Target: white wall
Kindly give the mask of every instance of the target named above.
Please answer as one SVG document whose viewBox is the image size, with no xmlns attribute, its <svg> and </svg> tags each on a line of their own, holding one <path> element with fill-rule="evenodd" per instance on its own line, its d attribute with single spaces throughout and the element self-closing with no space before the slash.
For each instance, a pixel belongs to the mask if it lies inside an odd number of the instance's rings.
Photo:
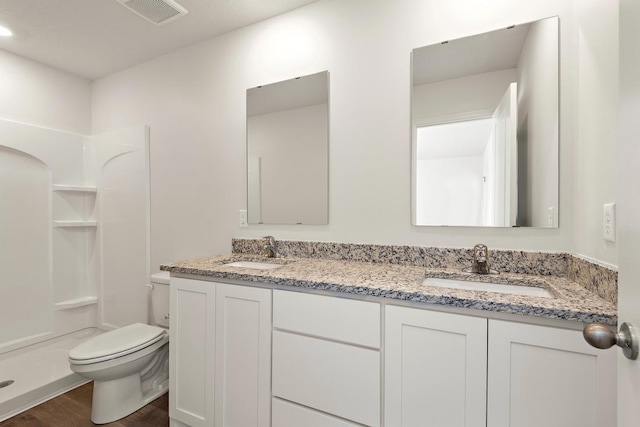
<svg viewBox="0 0 640 427">
<path fill-rule="evenodd" d="M 576 47 L 578 54 L 577 96 L 573 98 L 573 108 L 577 111 L 574 153 L 575 161 L 574 186 L 575 220 L 573 224 L 575 228 L 574 248 L 575 252 L 598 260 L 617 265 L 618 248 L 616 243 L 607 243 L 602 239 L 603 204 L 617 201 L 617 190 L 618 88 L 618 3 L 598 0 L 583 0 L 575 2 L 577 34 Z"/>
<path fill-rule="evenodd" d="M 91 128 L 91 85 L 90 81 L 2 50 L 0 50 L 0 118 L 56 129 L 79 133 L 88 134 Z"/>
<path fill-rule="evenodd" d="M 93 82 L 92 122 L 94 134 L 145 122 L 151 130 L 152 270 L 160 263 L 229 251 L 232 236 L 253 237 L 271 234 L 280 239 L 288 239 L 468 247 L 482 241 L 492 248 L 572 251 L 574 203 L 583 205 L 582 195 L 572 199 L 574 166 L 572 156 L 577 146 L 577 131 L 583 124 L 575 114 L 578 99 L 610 99 L 611 82 L 593 81 L 604 88 L 594 88 L 577 83 L 577 28 L 573 15 L 573 0 L 495 0 L 490 3 L 467 0 L 351 0 L 326 0 L 218 37 Z M 411 227 L 410 222 L 410 53 L 413 48 L 556 15 L 561 16 L 561 131 L 560 229 L 502 229 Z M 252 226 L 244 229 L 238 228 L 238 209 L 246 207 L 245 124 L 245 90 L 250 87 L 329 69 L 331 74 L 330 119 L 330 222 L 328 226 Z M 614 254 L 594 251 L 600 230 L 581 229 L 580 251 L 615 263 Z M 605 120 L 589 120 L 600 144 L 614 113 L 607 102 L 599 105 Z M 606 192 L 616 188 L 607 181 L 592 205 L 599 205 Z M 607 162 L 601 172 L 615 180 L 614 165 Z M 602 9 L 616 8 L 606 1 L 595 2 Z M 602 146 L 591 144 L 597 152 Z M 584 109 L 579 117 L 587 119 Z"/>
<path fill-rule="evenodd" d="M 547 20 L 532 24 L 523 47 L 518 65 L 518 114 L 519 174 L 523 172 L 527 179 L 519 180 L 519 206 L 518 213 L 528 215 L 517 220 L 520 225 L 543 227 L 548 225 L 548 208 L 554 208 L 553 223 L 557 225 L 558 200 L 557 187 L 558 174 L 541 168 L 540 165 L 552 165 L 558 163 L 558 95 L 556 89 L 559 77 L 557 68 L 553 66 L 558 60 L 557 40 L 558 36 L 558 24 L 556 20 Z"/>
</svg>

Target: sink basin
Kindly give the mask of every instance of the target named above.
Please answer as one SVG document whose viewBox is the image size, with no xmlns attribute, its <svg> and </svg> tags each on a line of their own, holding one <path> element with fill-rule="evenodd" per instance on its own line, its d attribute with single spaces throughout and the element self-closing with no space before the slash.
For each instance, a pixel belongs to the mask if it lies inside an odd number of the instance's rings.
<svg viewBox="0 0 640 427">
<path fill-rule="evenodd" d="M 547 298 L 553 298 L 553 295 L 547 290 L 543 288 L 532 286 L 524 286 L 503 284 L 461 280 L 453 279 L 431 278 L 425 278 L 422 285 L 455 289 L 480 291 L 501 293 L 505 294 L 531 296 Z"/>
<path fill-rule="evenodd" d="M 268 263 L 251 261 L 237 261 L 232 263 L 223 264 L 224 266 L 233 267 L 245 268 L 258 269 L 275 269 L 283 266 L 283 264 Z"/>
</svg>

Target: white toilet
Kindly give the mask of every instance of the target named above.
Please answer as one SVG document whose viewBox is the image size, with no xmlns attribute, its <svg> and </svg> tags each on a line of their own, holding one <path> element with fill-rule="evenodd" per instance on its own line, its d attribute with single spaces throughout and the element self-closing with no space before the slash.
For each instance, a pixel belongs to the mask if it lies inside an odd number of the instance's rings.
<svg viewBox="0 0 640 427">
<path fill-rule="evenodd" d="M 169 272 L 161 272 L 151 276 L 153 312 L 157 327 L 138 323 L 116 329 L 94 337 L 78 345 L 69 352 L 70 370 L 87 379 L 94 380 L 94 384 L 91 419 L 95 424 L 104 424 L 118 420 L 134 412 L 168 391 L 169 385 L 169 285 Z"/>
</svg>

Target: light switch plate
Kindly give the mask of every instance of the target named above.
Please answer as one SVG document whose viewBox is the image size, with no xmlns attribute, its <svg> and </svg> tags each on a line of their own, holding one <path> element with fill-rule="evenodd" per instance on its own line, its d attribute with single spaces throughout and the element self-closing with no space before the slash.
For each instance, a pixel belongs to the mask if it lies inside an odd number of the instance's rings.
<svg viewBox="0 0 640 427">
<path fill-rule="evenodd" d="M 248 221 L 247 210 L 239 210 L 239 226 L 242 227 L 248 227 Z"/>
<path fill-rule="evenodd" d="M 611 242 L 615 242 L 616 227 L 615 214 L 615 203 L 608 203 L 604 204 L 603 211 L 603 237 L 605 241 Z"/>
</svg>

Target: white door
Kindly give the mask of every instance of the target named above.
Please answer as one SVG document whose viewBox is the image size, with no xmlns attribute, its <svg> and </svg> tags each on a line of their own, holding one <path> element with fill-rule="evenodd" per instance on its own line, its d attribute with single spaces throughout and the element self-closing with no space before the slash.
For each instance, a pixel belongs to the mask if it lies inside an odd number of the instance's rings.
<svg viewBox="0 0 640 427">
<path fill-rule="evenodd" d="M 511 226 L 515 225 L 517 210 L 517 91 L 517 83 L 510 84 L 493 115 L 495 129 L 493 134 L 495 141 L 495 204 L 495 226 Z"/>
<path fill-rule="evenodd" d="M 618 204 L 619 276 L 619 322 L 629 322 L 640 328 L 640 266 L 638 262 L 640 238 L 640 193 L 637 186 L 640 181 L 640 86 L 640 50 L 637 45 L 640 38 L 640 3 L 636 0 L 620 0 L 620 112 Z M 639 425 L 640 405 L 640 360 L 631 361 L 623 357 L 618 349 L 618 356 L 618 427 L 629 427 Z"/>
</svg>

